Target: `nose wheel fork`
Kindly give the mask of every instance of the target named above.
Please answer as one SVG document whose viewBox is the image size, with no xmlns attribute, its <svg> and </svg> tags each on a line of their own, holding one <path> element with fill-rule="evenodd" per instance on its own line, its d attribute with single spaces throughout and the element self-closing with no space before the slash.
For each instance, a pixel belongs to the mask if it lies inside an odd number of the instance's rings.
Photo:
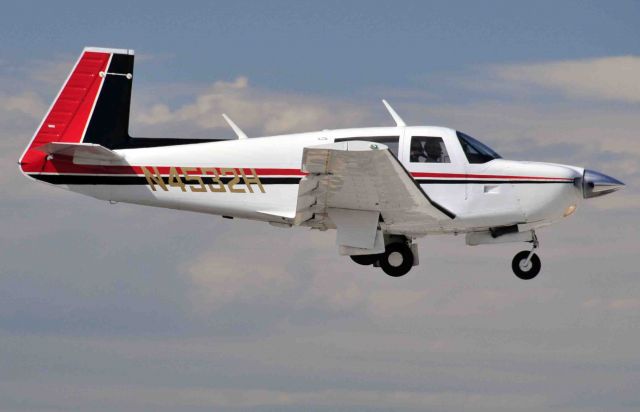
<svg viewBox="0 0 640 412">
<path fill-rule="evenodd" d="M 539 246 L 539 242 L 535 233 L 536 232 L 532 232 L 532 248 L 528 251 L 521 251 L 515 255 L 512 261 L 512 270 L 517 277 L 524 280 L 529 280 L 534 278 L 539 274 L 541 267 L 541 261 L 535 252 Z"/>
</svg>

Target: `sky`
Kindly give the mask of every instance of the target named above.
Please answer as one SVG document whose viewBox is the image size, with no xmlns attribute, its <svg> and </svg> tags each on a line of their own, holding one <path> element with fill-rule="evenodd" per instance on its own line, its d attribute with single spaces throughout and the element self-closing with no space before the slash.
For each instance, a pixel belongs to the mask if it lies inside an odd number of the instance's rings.
<svg viewBox="0 0 640 412">
<path fill-rule="evenodd" d="M 0 411 L 318 411 L 637 411 L 640 407 L 640 279 L 637 257 L 640 246 L 640 25 L 640 3 L 572 1 L 506 2 L 245 1 L 221 2 L 20 2 L 4 3 L 0 23 Z M 466 247 L 462 237 L 433 236 L 419 240 L 421 265 L 400 280 L 338 256 L 334 232 L 318 233 L 299 228 L 280 229 L 261 223 L 122 204 L 112 205 L 29 181 L 19 173 L 16 162 L 80 52 L 85 45 L 136 49 L 131 133 L 136 136 L 233 137 L 220 114 L 226 112 L 252 136 L 346 127 L 393 125 L 379 99 L 386 98 L 409 124 L 453 126 L 481 139 L 507 158 L 587 166 L 625 181 L 625 191 L 581 204 L 574 216 L 539 232 L 542 274 L 527 283 L 512 275 L 509 263 L 522 244 Z"/>
</svg>

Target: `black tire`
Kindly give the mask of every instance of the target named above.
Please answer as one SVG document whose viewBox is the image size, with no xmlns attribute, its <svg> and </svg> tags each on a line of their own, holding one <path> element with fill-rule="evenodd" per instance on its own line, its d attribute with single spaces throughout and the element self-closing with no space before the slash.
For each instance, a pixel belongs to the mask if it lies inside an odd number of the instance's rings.
<svg viewBox="0 0 640 412">
<path fill-rule="evenodd" d="M 526 259 L 531 251 L 521 251 L 515 255 L 512 261 L 512 269 L 515 275 L 519 278 L 523 280 L 529 280 L 535 278 L 539 273 L 541 269 L 541 262 L 538 256 L 534 253 L 531 257 L 530 262 L 528 267 L 524 268 L 521 265 Z"/>
<path fill-rule="evenodd" d="M 380 258 L 380 254 L 371 254 L 367 255 L 351 255 L 350 258 L 357 264 L 366 266 L 375 264 Z"/>
<path fill-rule="evenodd" d="M 414 257 L 410 247 L 405 243 L 392 243 L 386 246 L 385 253 L 381 255 L 379 260 L 380 266 L 387 275 L 394 277 L 399 277 L 404 275 L 410 271 L 413 265 Z M 399 263 L 397 261 L 400 255 L 402 259 Z"/>
</svg>

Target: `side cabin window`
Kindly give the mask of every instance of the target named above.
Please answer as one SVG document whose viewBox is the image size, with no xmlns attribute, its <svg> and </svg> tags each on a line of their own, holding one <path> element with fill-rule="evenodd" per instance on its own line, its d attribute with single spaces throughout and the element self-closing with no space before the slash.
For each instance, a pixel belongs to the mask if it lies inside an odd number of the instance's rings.
<svg viewBox="0 0 640 412">
<path fill-rule="evenodd" d="M 369 137 L 363 136 L 359 137 L 337 138 L 336 137 L 335 142 L 352 141 L 358 140 L 361 141 L 367 141 L 372 142 L 381 143 L 387 146 L 392 153 L 397 157 L 399 152 L 399 136 L 371 136 Z"/>
<path fill-rule="evenodd" d="M 419 136 L 412 136 L 410 146 L 410 162 L 415 163 L 450 163 L 450 159 L 446 147 L 442 138 L 441 137 Z"/>
<path fill-rule="evenodd" d="M 485 163 L 495 159 L 503 158 L 501 156 L 489 147 L 472 137 L 461 132 L 457 131 L 456 133 L 467 159 L 470 164 L 476 164 Z"/>
</svg>

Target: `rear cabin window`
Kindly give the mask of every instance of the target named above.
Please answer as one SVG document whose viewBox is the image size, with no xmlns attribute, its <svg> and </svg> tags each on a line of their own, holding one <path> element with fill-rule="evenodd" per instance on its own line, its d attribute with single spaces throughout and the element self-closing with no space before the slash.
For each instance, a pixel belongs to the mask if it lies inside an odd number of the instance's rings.
<svg viewBox="0 0 640 412">
<path fill-rule="evenodd" d="M 411 137 L 410 150 L 410 162 L 415 163 L 450 163 L 450 159 L 442 137 L 415 136 Z"/>
<path fill-rule="evenodd" d="M 363 136 L 361 137 L 335 138 L 335 142 L 351 141 L 355 141 L 355 140 L 372 142 L 381 143 L 387 146 L 392 153 L 398 158 L 399 144 L 399 136 L 377 136 L 367 137 Z"/>
<path fill-rule="evenodd" d="M 485 163 L 495 159 L 503 158 L 499 154 L 489 147 L 472 137 L 461 132 L 457 131 L 456 133 L 461 145 L 469 163 L 474 164 Z"/>
</svg>

